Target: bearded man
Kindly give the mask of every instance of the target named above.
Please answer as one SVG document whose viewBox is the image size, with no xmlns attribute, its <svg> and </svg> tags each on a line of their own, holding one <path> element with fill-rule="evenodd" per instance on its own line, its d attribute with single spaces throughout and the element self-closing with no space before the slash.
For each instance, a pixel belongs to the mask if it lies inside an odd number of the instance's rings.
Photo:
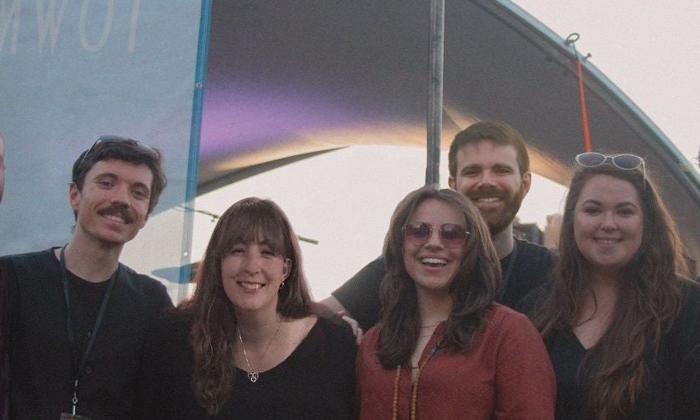
<svg viewBox="0 0 700 420">
<path fill-rule="evenodd" d="M 495 301 L 513 307 L 529 292 L 544 282 L 553 264 L 552 254 L 546 248 L 513 237 L 513 221 L 525 196 L 530 189 L 532 177 L 529 166 L 529 157 L 522 135 L 512 127 L 504 123 L 483 121 L 470 126 L 456 135 L 449 150 L 449 186 L 471 200 L 479 209 L 489 227 L 492 239 L 501 262 L 502 280 Z M 334 314 L 354 318 L 365 331 L 378 321 L 380 309 L 379 288 L 385 273 L 383 258 L 380 257 L 367 265 L 322 302 L 324 315 Z"/>
</svg>

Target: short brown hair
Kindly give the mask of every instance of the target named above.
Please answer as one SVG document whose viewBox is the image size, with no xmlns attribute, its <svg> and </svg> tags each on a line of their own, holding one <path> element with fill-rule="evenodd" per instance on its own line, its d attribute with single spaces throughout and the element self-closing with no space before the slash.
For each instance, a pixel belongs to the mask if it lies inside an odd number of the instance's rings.
<svg viewBox="0 0 700 420">
<path fill-rule="evenodd" d="M 133 139 L 114 136 L 101 136 L 91 147 L 80 154 L 74 163 L 72 170 L 72 181 L 81 192 L 86 175 L 97 162 L 112 159 L 119 160 L 137 165 L 144 164 L 149 168 L 153 176 L 150 195 L 148 213 L 150 214 L 156 206 L 160 196 L 167 184 L 167 179 L 162 167 L 162 155 L 159 150 Z"/>
<path fill-rule="evenodd" d="M 457 134 L 454 139 L 450 147 L 448 157 L 448 164 L 450 176 L 454 178 L 457 176 L 457 155 L 460 149 L 467 144 L 476 143 L 486 140 L 498 145 L 505 146 L 509 145 L 515 148 L 516 152 L 520 175 L 530 171 L 530 162 L 529 157 L 523 136 L 514 128 L 506 123 L 493 121 L 481 121 L 471 125 Z"/>
</svg>

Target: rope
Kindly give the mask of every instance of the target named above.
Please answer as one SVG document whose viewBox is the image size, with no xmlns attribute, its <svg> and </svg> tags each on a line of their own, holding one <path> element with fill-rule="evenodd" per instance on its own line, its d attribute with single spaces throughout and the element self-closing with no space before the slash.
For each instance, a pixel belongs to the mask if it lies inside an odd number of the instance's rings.
<svg viewBox="0 0 700 420">
<path fill-rule="evenodd" d="M 587 106 L 585 95 L 585 88 L 583 76 L 583 70 L 582 61 L 575 46 L 576 41 L 581 37 L 578 33 L 571 33 L 566 39 L 565 44 L 571 46 L 574 52 L 576 60 L 578 83 L 579 96 L 581 111 L 581 121 L 583 129 L 584 141 L 584 151 L 589 153 L 592 149 L 592 145 L 590 133 L 590 129 Z M 584 57 L 584 60 L 591 56 L 589 54 Z"/>
</svg>

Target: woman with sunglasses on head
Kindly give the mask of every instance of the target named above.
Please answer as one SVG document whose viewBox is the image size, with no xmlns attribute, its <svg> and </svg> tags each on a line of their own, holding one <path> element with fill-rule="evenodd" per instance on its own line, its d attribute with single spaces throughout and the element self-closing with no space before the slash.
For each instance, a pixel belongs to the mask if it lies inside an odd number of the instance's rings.
<svg viewBox="0 0 700 420">
<path fill-rule="evenodd" d="M 536 297 L 530 297 L 533 317 L 547 344 L 557 377 L 557 419 L 700 419 L 700 390 L 697 386 L 700 376 L 700 288 L 684 277 L 684 261 L 676 229 L 653 184 L 645 173 L 644 160 L 634 155 L 605 155 L 598 153 L 584 153 L 575 158 L 578 164 L 566 200 L 559 246 L 559 259 L 549 291 L 541 290 Z"/>
<path fill-rule="evenodd" d="M 232 205 L 218 221 L 196 276 L 197 288 L 192 299 L 182 304 L 174 312 L 166 314 L 153 330 L 144 364 L 146 368 L 142 397 L 144 419 L 319 419 L 350 419 L 355 417 L 355 363 L 356 348 L 351 330 L 343 321 L 334 322 L 313 316 L 309 308 L 312 304 L 301 265 L 301 255 L 297 239 L 284 213 L 273 201 L 247 198 Z"/>
<path fill-rule="evenodd" d="M 358 380 L 361 419 L 553 419 L 555 393 L 553 372 L 543 343 L 536 330 L 525 316 L 493 302 L 500 275 L 500 265 L 487 228 L 478 211 L 465 197 L 452 190 L 425 187 L 411 193 L 399 204 L 392 217 L 384 248 L 387 273 L 383 281 L 381 294 L 382 314 L 380 323 L 368 331 L 361 344 L 358 356 Z"/>
</svg>

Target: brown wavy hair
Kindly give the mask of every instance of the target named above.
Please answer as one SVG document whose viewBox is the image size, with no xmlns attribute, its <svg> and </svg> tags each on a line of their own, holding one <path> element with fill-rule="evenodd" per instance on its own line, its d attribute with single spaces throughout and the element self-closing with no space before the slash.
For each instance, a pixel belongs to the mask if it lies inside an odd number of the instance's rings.
<svg viewBox="0 0 700 420">
<path fill-rule="evenodd" d="M 199 404 L 211 415 L 218 413 L 233 391 L 235 368 L 233 363 L 237 321 L 233 305 L 224 292 L 221 273 L 221 262 L 238 243 L 248 243 L 262 237 L 275 253 L 291 260 L 291 271 L 279 293 L 277 312 L 284 318 L 301 318 L 310 314 L 311 298 L 302 269 L 299 243 L 287 218 L 281 209 L 272 201 L 251 197 L 236 202 L 219 219 L 207 247 L 204 258 L 195 278 L 197 287 L 192 299 L 181 305 L 179 309 L 193 316 L 193 324 L 190 334 L 194 357 L 192 384 L 194 395 Z"/>
<path fill-rule="evenodd" d="M 559 244 L 559 258 L 554 270 L 552 289 L 534 315 L 534 322 L 546 340 L 558 332 L 574 329 L 585 298 L 592 293 L 588 280 L 591 267 L 576 245 L 574 234 L 574 212 L 583 188 L 594 175 L 606 175 L 629 182 L 639 194 L 643 215 L 643 230 L 640 248 L 623 270 L 619 295 L 610 325 L 598 342 L 587 353 L 579 369 L 579 380 L 586 387 L 588 398 L 587 405 L 590 412 L 606 419 L 625 418 L 631 413 L 648 380 L 648 368 L 644 358 L 647 351 L 657 352 L 661 338 L 671 327 L 683 304 L 682 291 L 686 268 L 682 253 L 682 246 L 674 223 L 658 194 L 654 183 L 641 170 L 621 170 L 609 164 L 593 168 L 578 168 L 573 177 L 565 205 Z"/>
<path fill-rule="evenodd" d="M 476 207 L 462 195 L 452 190 L 426 186 L 410 193 L 399 203 L 392 217 L 384 246 L 386 273 L 382 281 L 380 298 L 382 305 L 381 328 L 376 353 L 382 366 L 387 369 L 402 365 L 408 361 L 416 345 L 421 322 L 417 306 L 416 282 L 407 273 L 403 257 L 404 241 L 403 228 L 420 204 L 428 200 L 437 200 L 451 206 L 464 216 L 465 226 L 470 233 L 465 244 L 466 251 L 457 273 L 449 288 L 449 292 L 455 304 L 448 319 L 445 337 L 442 345 L 451 350 L 464 352 L 468 350 L 473 334 L 484 326 L 486 313 L 491 308 L 501 276 L 500 264 L 487 227 Z"/>
</svg>

